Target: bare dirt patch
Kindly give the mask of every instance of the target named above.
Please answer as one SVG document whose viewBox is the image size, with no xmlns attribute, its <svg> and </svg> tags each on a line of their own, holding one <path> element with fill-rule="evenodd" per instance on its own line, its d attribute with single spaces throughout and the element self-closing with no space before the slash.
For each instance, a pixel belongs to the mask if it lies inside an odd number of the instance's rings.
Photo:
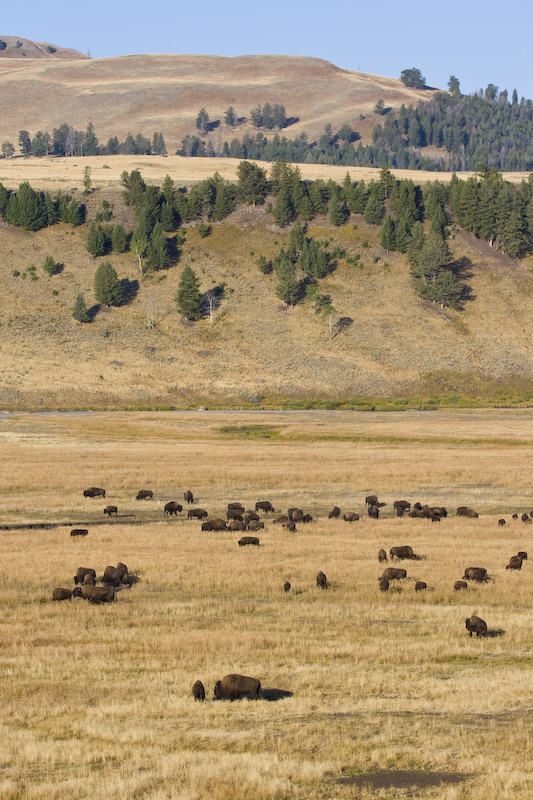
<svg viewBox="0 0 533 800">
<path fill-rule="evenodd" d="M 413 790 L 418 790 L 426 788 L 451 784 L 456 784 L 468 779 L 470 775 L 455 773 L 431 773 L 406 770 L 384 771 L 340 778 L 336 780 L 338 784 L 349 786 L 355 786 L 359 788 L 369 787 L 373 790 L 390 789 L 402 789 L 407 790 L 407 796 L 411 795 Z"/>
</svg>

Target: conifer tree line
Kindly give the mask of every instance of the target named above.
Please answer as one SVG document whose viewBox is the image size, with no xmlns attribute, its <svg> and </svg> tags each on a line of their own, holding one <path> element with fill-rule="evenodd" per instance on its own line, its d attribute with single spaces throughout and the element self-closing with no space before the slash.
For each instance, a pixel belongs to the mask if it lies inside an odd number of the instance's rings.
<svg viewBox="0 0 533 800">
<path fill-rule="evenodd" d="M 74 156 L 115 155 L 121 154 L 130 155 L 166 155 L 167 151 L 162 132 L 155 132 L 150 140 L 140 133 L 134 136 L 130 133 L 122 143 L 116 136 L 108 138 L 107 144 L 100 144 L 92 123 L 88 123 L 86 131 L 76 130 L 67 123 L 63 123 L 50 134 L 46 131 L 38 131 L 32 138 L 27 130 L 19 131 L 18 141 L 22 155 L 40 157 L 49 155 L 62 156 Z"/>
<path fill-rule="evenodd" d="M 28 182 L 22 182 L 17 191 L 7 190 L 0 182 L 0 216 L 9 224 L 20 227 L 28 231 L 35 231 L 59 222 L 65 222 L 75 226 L 81 225 L 85 219 L 85 204 L 79 203 L 68 194 L 59 192 L 52 196 L 49 192 L 35 191 Z"/>
</svg>

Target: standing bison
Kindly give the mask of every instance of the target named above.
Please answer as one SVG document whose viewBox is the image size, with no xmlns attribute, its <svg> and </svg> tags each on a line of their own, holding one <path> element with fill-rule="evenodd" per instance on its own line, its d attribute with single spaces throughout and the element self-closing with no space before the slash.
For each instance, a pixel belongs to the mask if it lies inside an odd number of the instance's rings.
<svg viewBox="0 0 533 800">
<path fill-rule="evenodd" d="M 189 489 L 188 491 L 184 492 L 184 499 L 187 504 L 191 504 L 194 502 L 194 498 L 192 493 Z"/>
<path fill-rule="evenodd" d="M 514 555 L 516 556 L 511 557 L 509 564 L 506 567 L 506 569 L 521 570 L 522 566 L 522 558 L 518 555 Z"/>
<path fill-rule="evenodd" d="M 396 558 L 400 560 L 405 559 L 416 560 L 420 560 L 421 557 L 414 553 L 412 546 L 397 546 L 390 549 L 390 557 L 392 561 Z"/>
<path fill-rule="evenodd" d="M 328 585 L 327 578 L 325 574 L 321 571 L 320 570 L 316 577 L 317 588 L 318 587 L 323 589 L 327 589 Z"/>
<path fill-rule="evenodd" d="M 88 489 L 84 490 L 83 495 L 90 498 L 100 497 L 100 496 L 105 498 L 106 494 L 105 490 L 101 488 L 95 487 L 91 487 Z"/>
<path fill-rule="evenodd" d="M 68 589 L 64 588 L 55 588 L 53 591 L 52 600 L 55 601 L 71 600 L 72 595 L 72 591 Z"/>
<path fill-rule="evenodd" d="M 333 519 L 331 518 L 337 519 L 340 515 L 340 508 L 336 506 L 334 506 L 334 508 L 330 511 L 328 515 L 328 519 Z"/>
<path fill-rule="evenodd" d="M 86 575 L 89 574 L 96 578 L 96 573 L 94 569 L 90 568 L 79 567 L 75 576 L 73 580 L 76 585 L 82 584 Z"/>
<path fill-rule="evenodd" d="M 252 699 L 260 699 L 261 685 L 259 680 L 254 678 L 235 674 L 231 674 L 225 676 L 222 680 L 217 681 L 214 688 L 214 695 L 217 700 L 228 699 L 233 701 L 244 696 L 251 696 Z"/>
<path fill-rule="evenodd" d="M 407 574 L 406 570 L 401 568 L 396 568 L 390 567 L 385 569 L 381 577 L 387 580 L 397 580 L 406 578 Z"/>
<path fill-rule="evenodd" d="M 368 514 L 369 518 L 378 520 L 379 516 L 379 507 L 376 505 L 369 505 L 368 508 Z"/>
<path fill-rule="evenodd" d="M 259 537 L 245 536 L 238 541 L 238 545 L 242 547 L 242 546 L 251 545 L 259 546 Z"/>
<path fill-rule="evenodd" d="M 187 513 L 187 517 L 188 519 L 193 518 L 202 519 L 208 516 L 208 512 L 203 509 L 198 508 L 194 509 L 190 509 Z"/>
<path fill-rule="evenodd" d="M 142 500 L 153 499 L 153 491 L 151 490 L 139 490 L 135 499 L 138 500 Z"/>
<path fill-rule="evenodd" d="M 368 506 L 377 506 L 378 504 L 378 497 L 374 495 L 370 495 L 366 497 L 365 498 L 365 504 Z"/>
<path fill-rule="evenodd" d="M 227 525 L 225 520 L 221 519 L 215 519 L 202 523 L 201 528 L 202 531 L 217 531 L 227 530 Z"/>
<path fill-rule="evenodd" d="M 465 618 L 465 627 L 469 632 L 469 636 L 472 637 L 472 634 L 475 633 L 476 637 L 483 636 L 487 636 L 487 626 L 486 622 L 477 616 L 474 615 L 469 618 Z"/>
<path fill-rule="evenodd" d="M 87 536 L 89 531 L 86 529 L 72 529 L 70 533 L 71 538 L 72 537 L 79 536 Z"/>
<path fill-rule="evenodd" d="M 274 508 L 271 502 L 269 501 L 259 501 L 255 503 L 255 510 L 257 511 L 261 510 L 265 512 L 274 512 Z"/>
<path fill-rule="evenodd" d="M 485 582 L 490 579 L 487 572 L 486 568 L 468 567 L 465 571 L 463 578 L 463 580 L 472 580 L 478 582 Z"/>
<path fill-rule="evenodd" d="M 105 507 L 103 511 L 104 515 L 110 516 L 114 515 L 117 516 L 118 510 L 117 506 L 111 505 L 109 505 Z"/>
<path fill-rule="evenodd" d="M 381 548 L 378 552 L 378 560 L 381 564 L 381 562 L 386 562 L 387 560 L 387 555 L 385 550 Z"/>
<path fill-rule="evenodd" d="M 183 510 L 183 506 L 175 501 L 170 501 L 164 505 L 164 512 L 165 516 L 167 515 L 171 516 L 172 515 L 176 515 Z"/>
<path fill-rule="evenodd" d="M 203 684 L 199 679 L 193 684 L 192 690 L 193 696 L 195 701 L 203 702 L 205 699 L 205 689 Z"/>
</svg>

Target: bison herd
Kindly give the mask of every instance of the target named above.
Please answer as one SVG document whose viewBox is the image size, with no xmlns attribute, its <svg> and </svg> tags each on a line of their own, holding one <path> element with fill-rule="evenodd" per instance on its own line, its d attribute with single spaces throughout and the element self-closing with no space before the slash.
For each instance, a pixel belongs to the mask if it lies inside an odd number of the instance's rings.
<svg viewBox="0 0 533 800">
<path fill-rule="evenodd" d="M 78 567 L 73 579 L 75 586 L 73 590 L 60 587 L 53 590 L 52 597 L 53 601 L 71 600 L 75 596 L 95 604 L 109 603 L 116 600 L 116 593 L 125 587 L 130 587 L 138 581 L 138 577 L 130 572 L 124 563 L 119 562 L 116 567 L 107 566 L 101 578 L 97 578 L 96 572 L 93 568 L 83 567 Z M 104 586 L 96 586 L 100 582 Z"/>
</svg>

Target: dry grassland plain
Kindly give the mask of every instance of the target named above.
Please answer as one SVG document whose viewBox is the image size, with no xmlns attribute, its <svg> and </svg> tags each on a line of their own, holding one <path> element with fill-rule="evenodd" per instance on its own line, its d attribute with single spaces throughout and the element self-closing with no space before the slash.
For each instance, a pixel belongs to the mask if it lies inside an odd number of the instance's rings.
<svg viewBox="0 0 533 800">
<path fill-rule="evenodd" d="M 511 555 L 529 548 L 532 527 L 510 517 L 533 508 L 530 474 L 533 410 L 380 413 L 346 412 L 211 412 L 0 415 L 1 463 L 0 525 L 56 521 L 65 525 L 51 530 L 0 530 L 2 713 L 0 717 L 0 798 L 10 799 L 114 797 L 197 800 L 259 800 L 423 797 L 456 800 L 528 798 L 533 795 L 532 566 L 526 561 L 520 573 L 504 569 Z M 315 519 L 292 534 L 267 519 L 259 548 L 238 548 L 239 533 L 202 533 L 198 521 L 164 520 L 163 505 L 190 488 L 211 517 L 222 516 L 229 501 L 240 501 L 247 507 L 269 498 L 277 510 L 299 505 Z M 53 587 L 70 587 L 78 566 L 94 567 L 98 573 L 121 560 L 142 579 L 109 606 L 51 601 Z M 400 498 L 448 506 L 468 505 L 480 512 L 480 519 L 446 518 L 439 523 L 392 517 L 392 502 Z M 386 593 L 378 592 L 378 548 L 409 544 L 425 559 L 404 563 L 409 577 Z M 257 677 L 273 701 L 213 702 L 214 682 L 231 671 Z M 467 566 L 485 566 L 494 580 L 459 593 L 451 590 Z M 503 636 L 470 640 L 463 620 L 475 612 Z M 385 504 L 377 522 L 364 514 L 364 495 L 375 492 Z M 334 504 L 362 515 L 357 524 L 326 519 Z M 118 505 L 117 523 L 96 526 L 106 503 Z M 207 702 L 194 703 L 190 687 L 199 678 L 206 686 Z M 93 485 L 107 489 L 106 500 L 83 498 L 83 489 Z M 89 536 L 72 539 L 69 524 L 88 523 Z M 372 788 L 372 780 L 394 771 L 390 788 Z M 154 500 L 141 503 L 133 499 L 141 487 L 154 490 Z M 331 586 L 323 592 L 314 583 L 318 570 L 325 571 Z M 416 579 L 427 581 L 429 591 L 414 593 Z M 400 789 L 402 771 L 413 772 Z"/>
</svg>

